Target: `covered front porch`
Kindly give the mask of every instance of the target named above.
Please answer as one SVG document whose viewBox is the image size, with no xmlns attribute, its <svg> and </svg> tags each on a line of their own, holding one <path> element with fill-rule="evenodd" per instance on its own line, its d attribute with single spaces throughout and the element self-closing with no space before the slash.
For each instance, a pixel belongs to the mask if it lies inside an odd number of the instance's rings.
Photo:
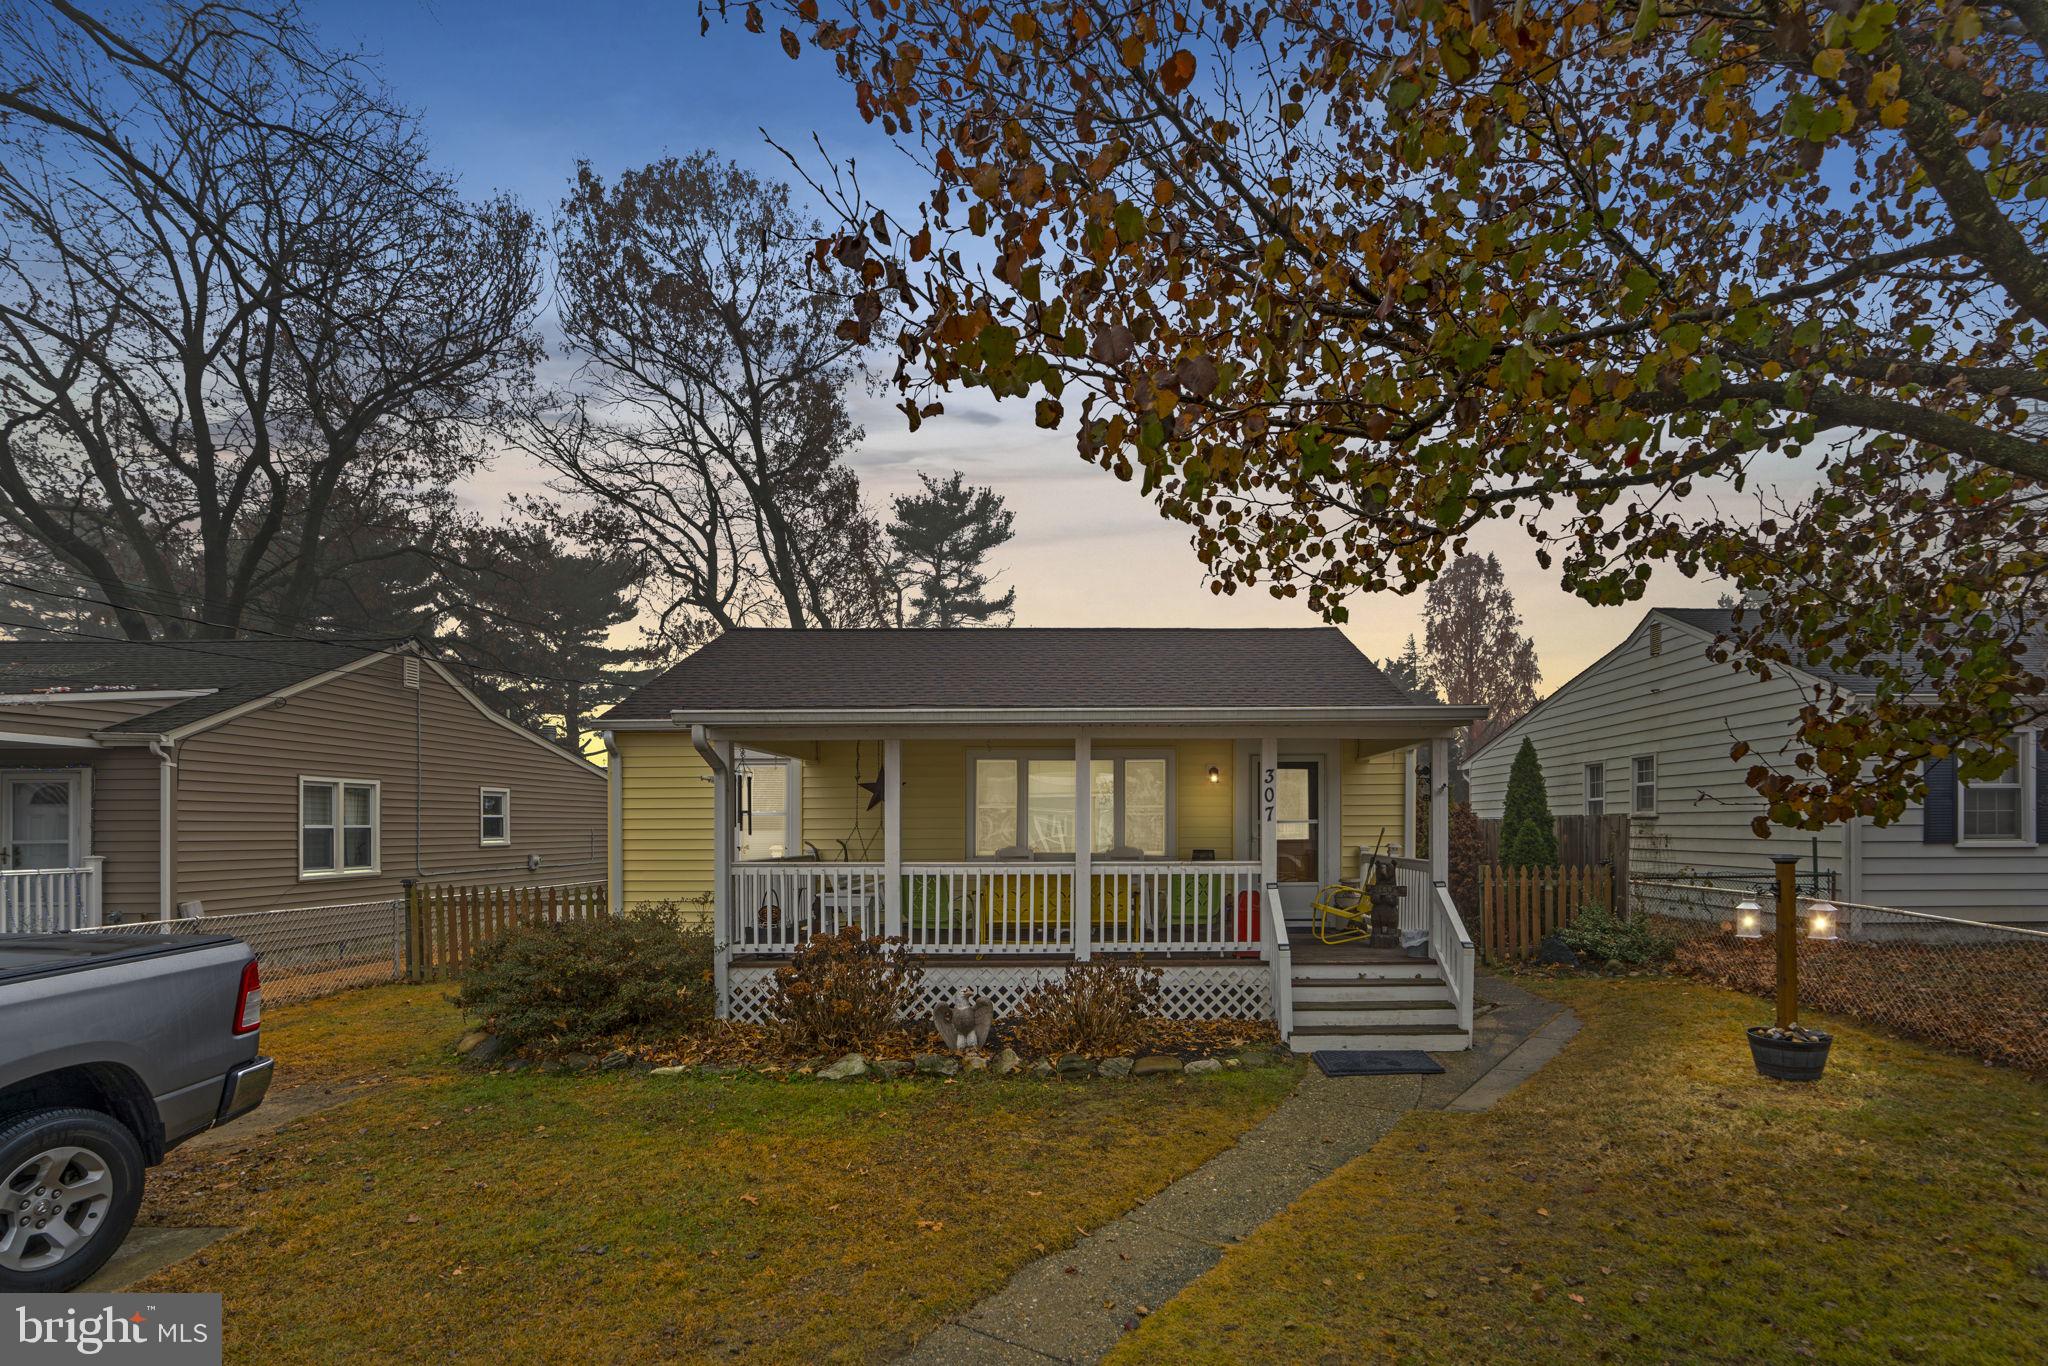
<svg viewBox="0 0 2048 1366">
<path fill-rule="evenodd" d="M 1303 721 L 1249 735 L 1205 725 L 1075 726 L 1054 740 L 1043 726 L 960 727 L 903 720 L 855 733 L 829 725 L 691 724 L 691 741 L 713 776 L 715 847 L 713 926 L 721 1008 L 732 1018 L 762 1019 L 774 970 L 811 936 L 849 926 L 901 940 L 923 963 L 933 1001 L 962 989 L 988 996 L 1002 1014 L 1073 962 L 1108 957 L 1138 959 L 1161 973 L 1161 1012 L 1170 1016 L 1269 1019 L 1299 1048 L 1370 1046 L 1374 1029 L 1418 1025 L 1386 1046 L 1462 1048 L 1469 1037 L 1473 948 L 1448 891 L 1448 747 L 1457 709 L 1416 707 L 1412 716 Z M 1359 882 L 1375 862 L 1399 886 L 1399 935 L 1381 942 L 1323 946 L 1311 934 L 1310 906 L 1324 886 Z M 1387 983 L 1435 992 L 1400 1019 L 1370 1009 Z M 1428 847 L 1417 849 L 1418 784 L 1426 784 Z M 1309 1003 L 1298 1027 L 1296 997 Z"/>
</svg>

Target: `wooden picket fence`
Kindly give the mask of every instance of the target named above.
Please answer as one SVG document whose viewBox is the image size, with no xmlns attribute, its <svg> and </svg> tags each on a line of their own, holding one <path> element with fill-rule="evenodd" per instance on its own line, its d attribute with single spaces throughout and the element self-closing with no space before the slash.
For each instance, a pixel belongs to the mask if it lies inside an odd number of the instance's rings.
<svg viewBox="0 0 2048 1366">
<path fill-rule="evenodd" d="M 406 964 L 408 981 L 423 982 L 458 975 L 480 947 L 517 926 L 592 919 L 607 914 L 605 883 L 598 882 L 565 886 L 523 887 L 418 884 L 410 889 L 407 906 Z"/>
<path fill-rule="evenodd" d="M 1481 868 L 1480 949 L 1488 959 L 1529 957 L 1545 937 L 1569 925 L 1581 909 L 1589 905 L 1613 907 L 1613 869 L 1606 865 L 1570 865 L 1547 869 L 1509 868 L 1491 865 Z"/>
</svg>

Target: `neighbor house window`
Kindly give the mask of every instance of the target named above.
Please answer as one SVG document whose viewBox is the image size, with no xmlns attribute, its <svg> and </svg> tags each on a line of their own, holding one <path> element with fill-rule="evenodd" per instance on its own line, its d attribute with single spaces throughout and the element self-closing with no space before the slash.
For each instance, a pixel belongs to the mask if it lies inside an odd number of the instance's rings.
<svg viewBox="0 0 2048 1366">
<path fill-rule="evenodd" d="M 374 873 L 378 868 L 379 783 L 372 781 L 302 777 L 300 784 L 300 876 L 311 877 Z"/>
<path fill-rule="evenodd" d="M 483 788 L 480 792 L 480 843 L 485 846 L 508 845 L 510 841 L 510 791 L 502 788 Z"/>
<path fill-rule="evenodd" d="M 1657 762 L 1655 756 L 1637 756 L 1632 759 L 1633 779 L 1632 813 L 1638 816 L 1654 816 L 1657 811 Z"/>
<path fill-rule="evenodd" d="M 1584 767 L 1585 814 L 1596 817 L 1604 815 L 1604 764 L 1591 764 Z"/>
<path fill-rule="evenodd" d="M 1073 759 L 1021 756 L 1017 757 L 978 757 L 973 761 L 971 847 L 972 857 L 1073 854 L 1075 847 L 1075 765 Z M 1164 756 L 1107 756 L 1091 759 L 1089 774 L 1090 847 L 1098 855 L 1116 852 L 1132 857 L 1164 857 L 1168 847 L 1170 764 Z"/>
<path fill-rule="evenodd" d="M 2032 790 L 2030 757 L 2035 747 L 2032 732 L 2023 732 L 2008 744 L 2009 758 L 2004 771 L 1996 777 L 1959 783 L 1960 831 L 1963 841 L 2006 842 L 2028 842 L 2035 838 L 2030 817 L 2032 804 L 2026 797 Z"/>
</svg>

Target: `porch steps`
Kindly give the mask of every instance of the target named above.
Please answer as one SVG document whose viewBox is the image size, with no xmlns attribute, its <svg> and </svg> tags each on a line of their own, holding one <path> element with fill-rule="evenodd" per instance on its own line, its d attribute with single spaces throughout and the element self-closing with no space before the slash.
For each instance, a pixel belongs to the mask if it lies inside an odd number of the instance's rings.
<svg viewBox="0 0 2048 1366">
<path fill-rule="evenodd" d="M 1429 962 L 1371 963 L 1295 963 L 1292 977 L 1294 1021 L 1290 1044 L 1294 1052 L 1394 1050 L 1453 1051 L 1469 1047 L 1469 1036 L 1458 1028 L 1458 1011 L 1439 967 Z"/>
</svg>

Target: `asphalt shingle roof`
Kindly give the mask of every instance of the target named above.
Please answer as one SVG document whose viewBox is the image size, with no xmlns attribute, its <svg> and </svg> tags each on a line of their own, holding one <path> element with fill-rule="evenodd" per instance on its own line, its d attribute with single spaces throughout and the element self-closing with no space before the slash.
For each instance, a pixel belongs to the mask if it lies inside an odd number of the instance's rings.
<svg viewBox="0 0 2048 1366">
<path fill-rule="evenodd" d="M 1796 648 L 1787 652 L 1795 667 L 1846 692 L 1868 694 L 1875 691 L 1876 681 L 1866 675 L 1819 665 L 1803 657 Z M 1714 635 L 1732 632 L 1734 628 L 1732 611 L 1722 608 L 1658 608 L 1656 613 Z M 2038 675 L 2048 675 L 2048 637 L 2033 642 L 2021 657 L 2026 668 Z"/>
<path fill-rule="evenodd" d="M 755 628 L 729 631 L 637 690 L 608 713 L 611 719 L 666 719 L 675 711 L 975 708 L 1060 708 L 1397 706 L 1427 703 L 1396 686 L 1336 628 L 1254 629 L 1138 628 L 1027 628 L 800 630 Z"/>
<path fill-rule="evenodd" d="M 0 694 L 100 690 L 167 691 L 208 689 L 207 695 L 175 701 L 108 727 L 109 732 L 158 734 L 174 730 L 395 646 L 397 641 L 328 642 L 289 640 L 186 641 L 152 643 L 82 640 L 39 642 L 0 641 Z"/>
</svg>

